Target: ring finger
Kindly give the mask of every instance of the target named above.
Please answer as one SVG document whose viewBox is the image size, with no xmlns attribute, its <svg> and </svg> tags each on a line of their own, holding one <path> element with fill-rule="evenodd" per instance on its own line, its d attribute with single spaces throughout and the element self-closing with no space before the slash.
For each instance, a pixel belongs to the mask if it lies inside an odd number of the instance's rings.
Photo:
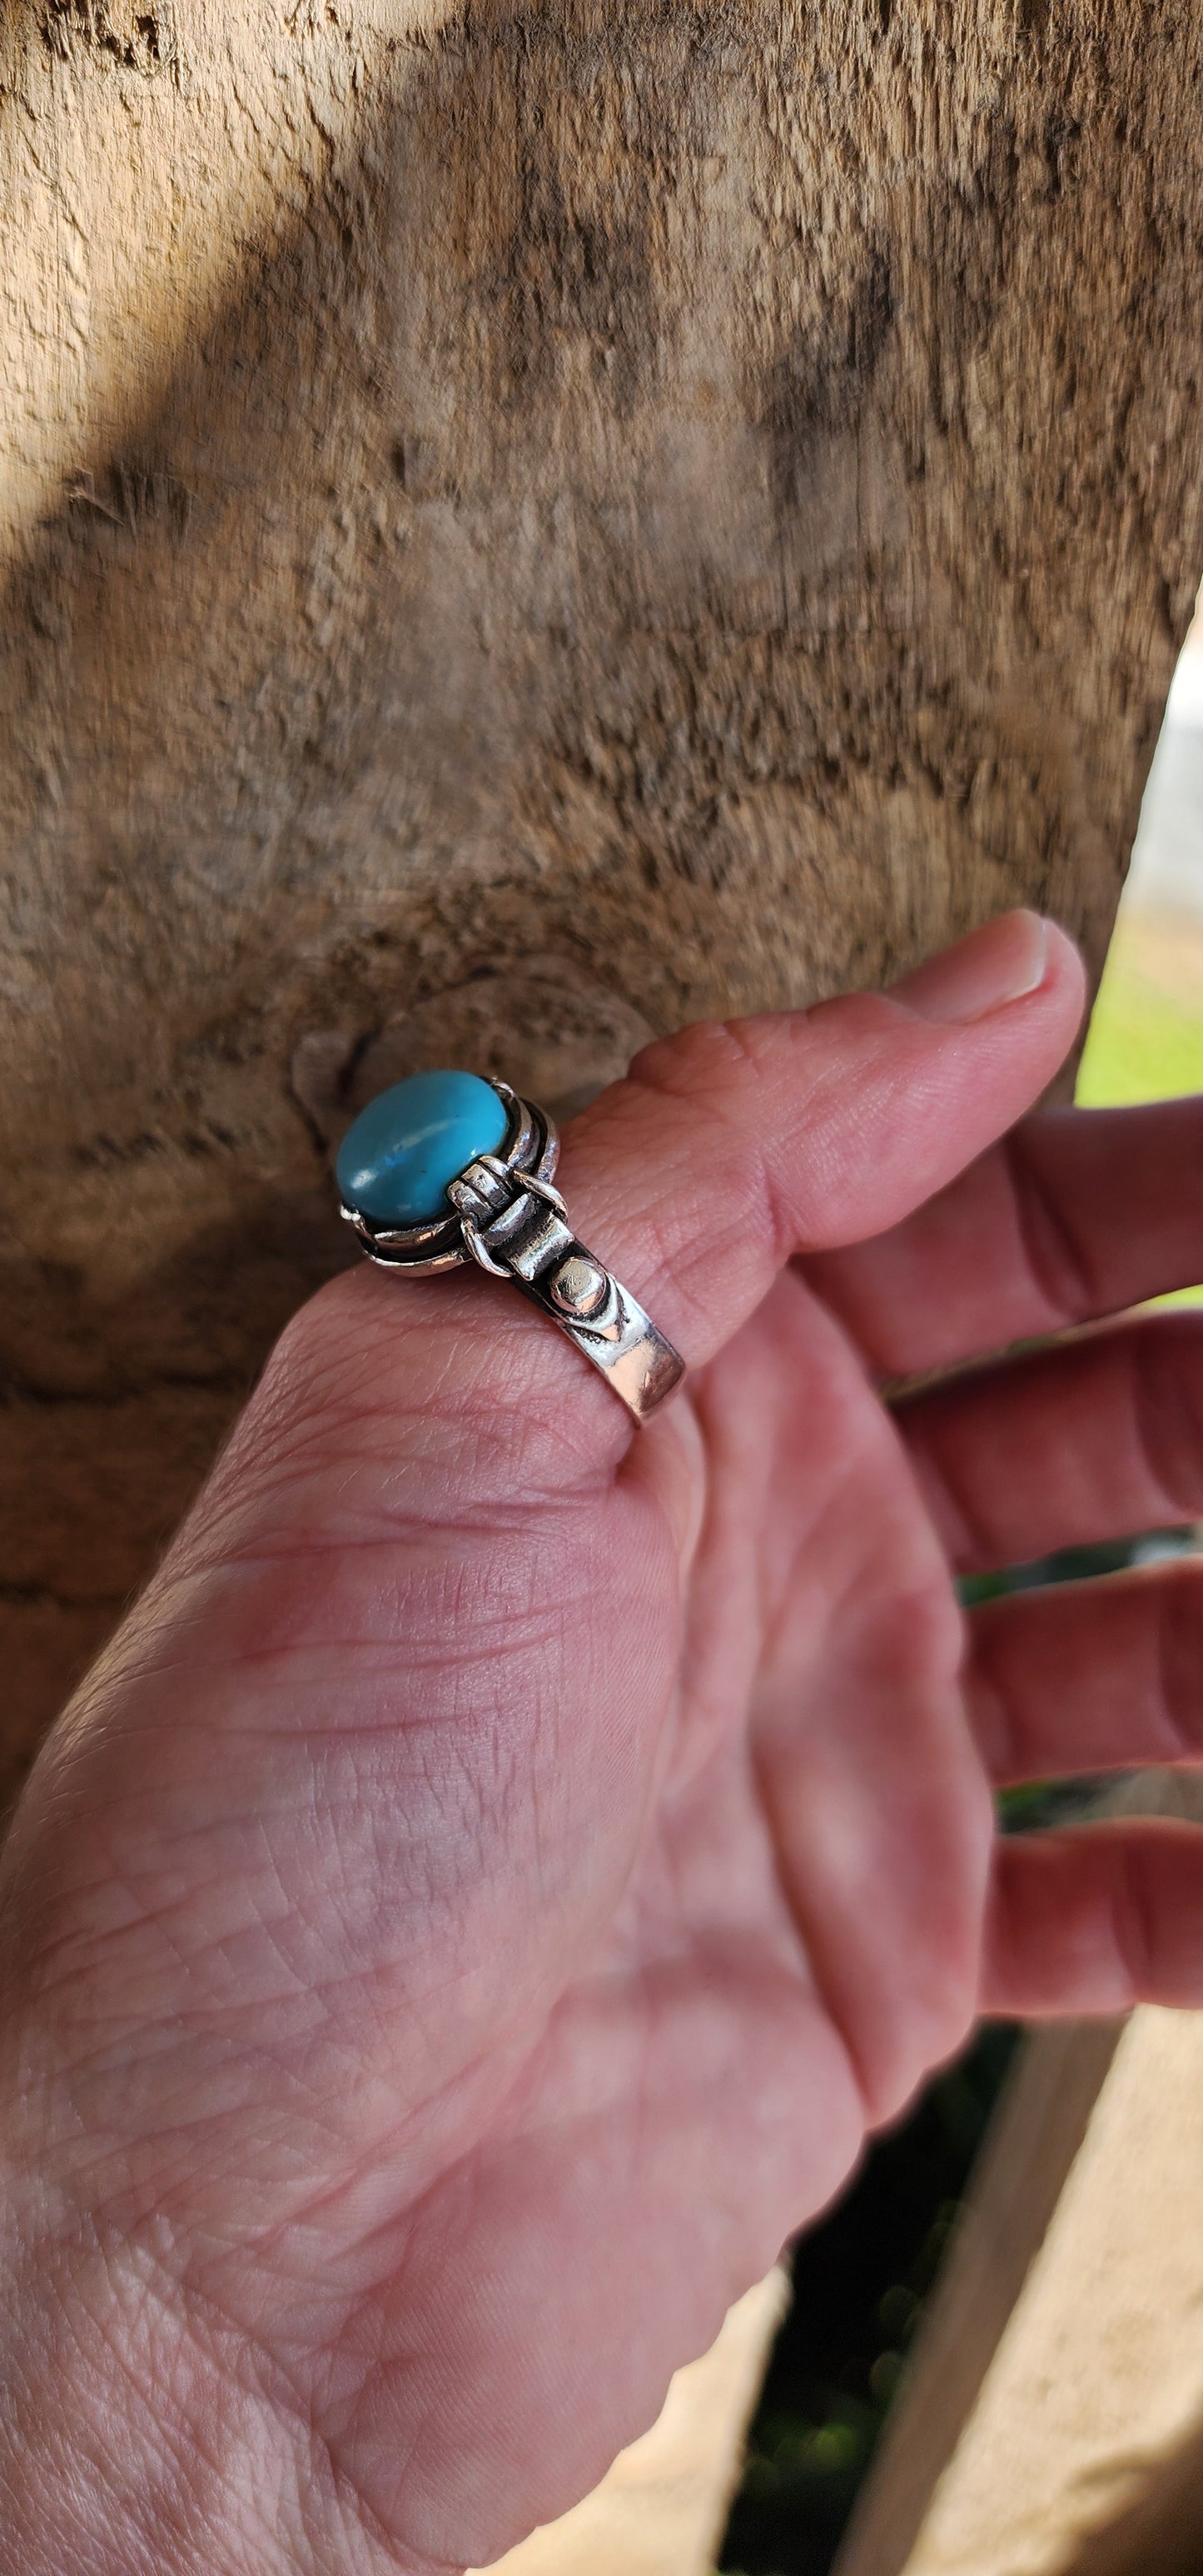
<svg viewBox="0 0 1203 2576">
<path fill-rule="evenodd" d="M 1185 1559 L 1110 1578 L 1022 1592 L 985 1604 L 971 1614 L 966 1689 L 971 1719 L 986 1767 L 995 1785 L 1146 1765 L 1203 1763 L 1203 1559 Z"/>
</svg>

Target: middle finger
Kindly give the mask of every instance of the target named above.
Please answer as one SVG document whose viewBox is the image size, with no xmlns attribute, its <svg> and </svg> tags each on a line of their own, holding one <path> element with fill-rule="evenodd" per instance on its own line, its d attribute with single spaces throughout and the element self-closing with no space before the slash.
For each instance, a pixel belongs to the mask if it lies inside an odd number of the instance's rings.
<svg viewBox="0 0 1203 2576">
<path fill-rule="evenodd" d="M 951 1560 L 957 1571 L 976 1571 L 1030 1560 L 1056 1550 L 1193 1519 L 1203 1513 L 1203 1315 L 1184 1313 L 1126 1324 L 1053 1349 L 1005 1361 L 899 1402 L 895 1416 Z"/>
</svg>

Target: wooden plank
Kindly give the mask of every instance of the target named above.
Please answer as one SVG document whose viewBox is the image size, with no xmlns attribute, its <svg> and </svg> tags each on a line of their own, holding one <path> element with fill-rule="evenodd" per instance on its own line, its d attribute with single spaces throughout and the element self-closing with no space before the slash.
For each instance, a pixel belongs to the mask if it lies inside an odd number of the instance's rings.
<svg viewBox="0 0 1203 2576">
<path fill-rule="evenodd" d="M 1029 2040 L 992 2123 L 969 2202 L 950 2245 L 945 2268 L 900 2398 L 890 2415 L 872 2471 L 836 2561 L 832 2576 L 901 2576 L 929 2506 L 933 2488 L 956 2449 L 1060 2197 L 1111 2062 L 1122 2024 L 1071 2024 Z"/>
<path fill-rule="evenodd" d="M 1121 2039 L 1073 2168 L 952 2461 L 939 2483 L 906 2566 L 908 2576 L 1081 2576 L 1105 2566 L 1111 2576 L 1162 2576 L 1161 2562 L 1143 2555 L 1148 2533 L 1196 2502 L 1199 2430 L 1203 2407 L 1203 2015 L 1144 2010 L 1135 2015 Z M 1195 2525 L 1193 2570 L 1203 2563 L 1203 2528 Z"/>
<path fill-rule="evenodd" d="M 1095 2576 L 1121 2576 L 1161 2576 L 1161 2560 L 1141 2552 L 1190 2528 L 1202 2484 L 1190 2434 L 1203 2402 L 1203 2015 L 1139 2012 L 1127 2022 L 1048 2028 L 1030 2036 L 997 2115 L 897 2405 L 832 2574 L 839 2576 L 1072 2576 Z M 1203 1817 L 1203 1785 L 1194 1775 L 1142 1775 L 1099 1803 L 1109 1811 Z M 1195 2522 L 1193 2569 L 1203 2562 L 1203 2522 Z"/>
</svg>

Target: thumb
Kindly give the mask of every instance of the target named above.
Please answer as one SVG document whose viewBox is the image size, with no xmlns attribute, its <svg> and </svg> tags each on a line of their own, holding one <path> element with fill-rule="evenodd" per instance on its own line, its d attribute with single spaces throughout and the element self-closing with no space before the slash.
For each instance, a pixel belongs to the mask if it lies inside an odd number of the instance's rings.
<svg viewBox="0 0 1203 2576">
<path fill-rule="evenodd" d="M 1031 913 L 1018 911 L 972 934 L 885 995 L 856 995 L 803 1011 L 698 1025 L 656 1043 L 568 1129 L 558 1177 L 573 1230 L 644 1306 L 691 1367 L 706 1363 L 759 1305 L 780 1268 L 796 1254 L 849 1244 L 893 1226 L 952 1179 L 1032 1105 L 1065 1055 L 1080 1019 L 1085 979 L 1077 953 L 1063 933 Z M 467 1422 L 456 1469 L 514 1492 L 513 1439 L 554 1431 L 558 1474 L 583 1460 L 590 1475 L 626 1451 L 631 1431 L 614 1399 L 553 1330 L 480 1275 L 411 1282 L 377 1272 L 337 1278 L 293 1320 L 208 1491 L 207 1512 L 227 1511 L 250 1460 L 248 1512 L 257 1511 L 263 1466 L 332 1455 L 346 1505 L 348 1415 L 376 1424 L 390 1478 L 399 1475 L 399 1421 L 405 1420 L 429 1511 L 428 1416 L 456 1411 Z"/>
<path fill-rule="evenodd" d="M 574 1227 L 638 1296 L 692 1366 L 708 1360 L 759 1304 L 777 1272 L 793 1255 L 850 1244 L 892 1226 L 952 1179 L 1033 1104 L 1065 1056 L 1080 1022 L 1085 990 L 1082 963 L 1066 934 L 1031 912 L 1003 915 L 927 963 L 888 994 L 851 996 L 804 1011 L 699 1025 L 649 1046 L 570 1129 L 560 1176 Z"/>
</svg>

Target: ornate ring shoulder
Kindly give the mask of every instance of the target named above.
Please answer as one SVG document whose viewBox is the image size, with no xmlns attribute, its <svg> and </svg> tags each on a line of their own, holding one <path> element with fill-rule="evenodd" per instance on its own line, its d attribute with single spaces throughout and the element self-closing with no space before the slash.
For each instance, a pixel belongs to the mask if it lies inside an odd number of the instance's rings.
<svg viewBox="0 0 1203 2576">
<path fill-rule="evenodd" d="M 448 1215 L 417 1223 L 383 1224 L 343 1201 L 340 1213 L 354 1230 L 366 1255 L 380 1266 L 417 1276 L 438 1274 L 471 1260 L 490 1275 L 513 1283 L 554 1322 L 599 1369 L 638 1421 L 644 1421 L 675 1390 L 686 1372 L 683 1361 L 636 1300 L 572 1232 L 563 1198 L 552 1182 L 559 1155 L 558 1133 L 548 1114 L 499 1081 L 492 1085 L 505 1107 L 508 1121 L 499 1152 L 476 1153 L 447 1185 Z"/>
</svg>

